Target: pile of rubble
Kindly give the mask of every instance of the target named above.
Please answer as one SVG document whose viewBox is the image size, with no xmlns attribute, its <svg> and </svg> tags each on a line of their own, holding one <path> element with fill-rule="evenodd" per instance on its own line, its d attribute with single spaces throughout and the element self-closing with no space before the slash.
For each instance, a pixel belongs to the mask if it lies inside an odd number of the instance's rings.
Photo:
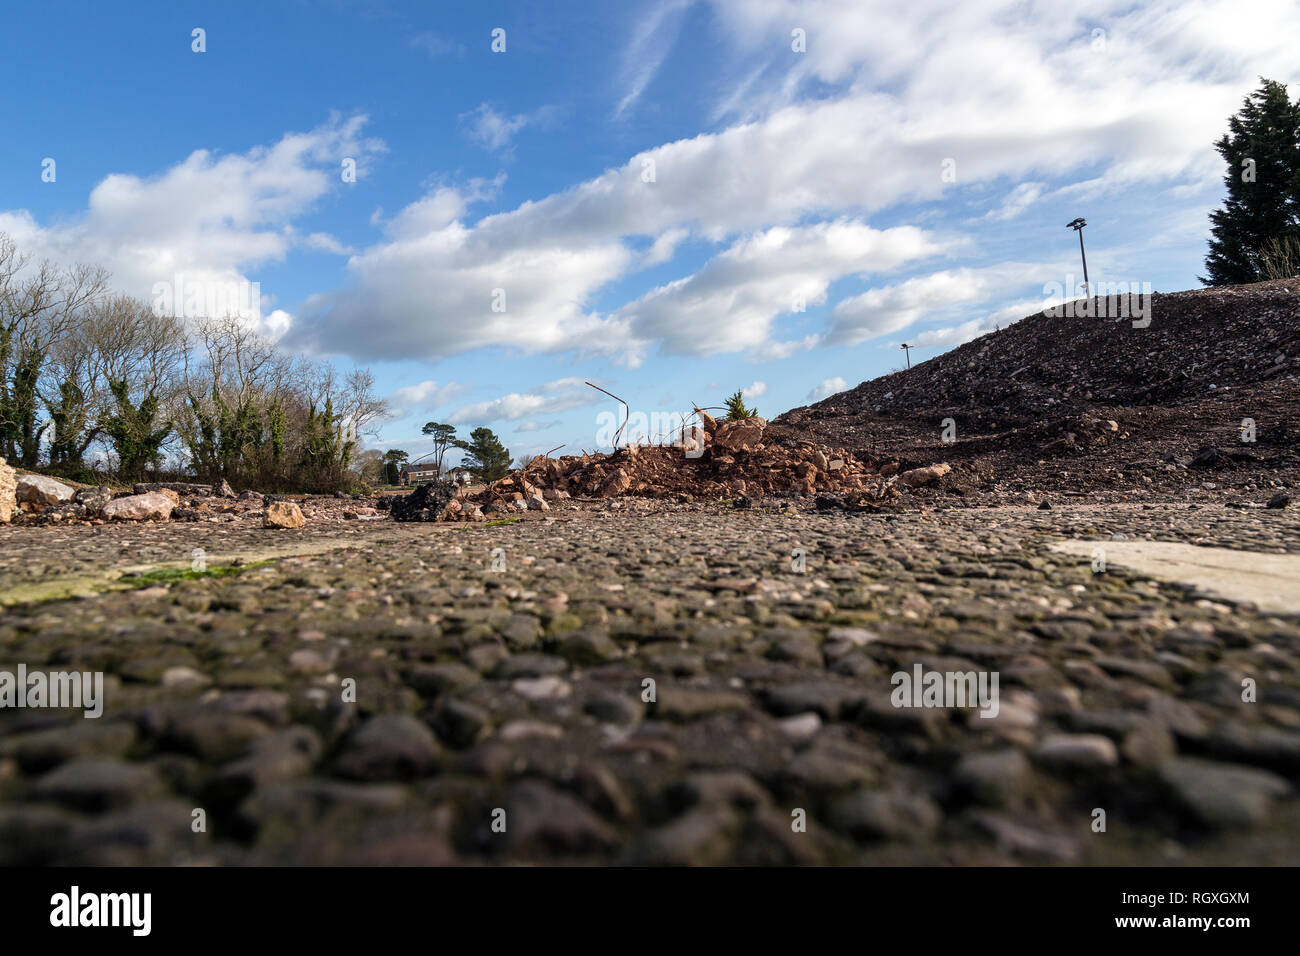
<svg viewBox="0 0 1300 956">
<path fill-rule="evenodd" d="M 80 487 L 40 474 L 17 474 L 0 457 L 0 523 L 49 524 L 85 523 L 100 524 L 116 521 L 155 521 L 226 522 L 259 519 L 264 527 L 290 529 L 303 527 L 308 517 L 324 519 L 375 519 L 383 516 L 361 496 L 305 497 L 297 502 L 248 490 L 238 494 L 223 480 L 214 485 L 179 482 L 147 482 L 135 484 L 130 491 L 116 491 L 106 486 Z"/>
<path fill-rule="evenodd" d="M 630 445 L 608 454 L 535 458 L 526 466 L 475 492 L 458 491 L 450 482 L 428 484 L 390 506 L 395 520 L 476 521 L 493 515 L 548 510 L 557 502 L 569 499 L 605 499 L 623 496 L 678 500 L 731 500 L 747 503 L 754 499 L 795 495 L 844 496 L 858 500 L 881 501 L 898 495 L 899 489 L 937 483 L 950 469 L 946 463 L 899 472 L 898 461 L 877 465 L 859 459 L 843 449 L 775 434 L 760 417 L 720 422 L 701 409 L 695 409 L 701 425 L 674 445 Z"/>
</svg>

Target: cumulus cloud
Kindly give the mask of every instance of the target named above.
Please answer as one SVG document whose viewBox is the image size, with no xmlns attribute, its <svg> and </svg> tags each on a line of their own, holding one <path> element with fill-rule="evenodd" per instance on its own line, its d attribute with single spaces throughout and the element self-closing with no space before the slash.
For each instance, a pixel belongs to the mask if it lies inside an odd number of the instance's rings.
<svg viewBox="0 0 1300 956">
<path fill-rule="evenodd" d="M 399 415 L 411 411 L 433 410 L 467 393 L 471 389 L 468 385 L 452 382 L 442 385 L 432 380 L 426 380 L 416 384 L 396 389 L 389 398 L 390 405 L 396 410 L 400 409 Z"/>
<path fill-rule="evenodd" d="M 959 345 L 972 340 L 993 330 L 993 326 L 982 319 L 975 319 L 954 326 L 924 331 L 914 336 L 910 344 L 922 348 L 939 346 L 944 347 Z"/>
<path fill-rule="evenodd" d="M 0 212 L 0 232 L 8 232 L 25 251 L 62 263 L 89 262 L 107 267 L 118 290 L 151 299 L 154 285 L 183 276 L 184 285 L 218 286 L 244 282 L 253 268 L 283 260 L 298 240 L 289 224 L 310 211 L 333 190 L 343 189 L 340 171 L 343 159 L 356 160 L 358 177 L 363 177 L 384 147 L 381 141 L 363 136 L 366 116 L 336 117 L 306 133 L 288 133 L 272 146 L 258 146 L 244 153 L 221 155 L 201 149 L 150 179 L 121 173 L 108 175 L 92 189 L 85 213 L 44 227 L 24 210 Z M 320 249 L 332 241 L 324 233 L 308 235 L 305 245 Z"/>
<path fill-rule="evenodd" d="M 301 343 L 362 358 L 439 357 L 494 345 L 533 351 L 569 350 L 679 354 L 762 349 L 770 345 L 772 310 L 757 303 L 752 283 L 735 298 L 752 327 L 725 317 L 703 337 L 674 321 L 660 303 L 687 304 L 690 287 L 701 288 L 707 309 L 727 303 L 712 279 L 736 254 L 683 281 L 602 313 L 592 307 L 603 290 L 648 264 L 668 261 L 683 236 L 732 246 L 775 229 L 807 230 L 820 221 L 866 220 L 879 210 L 939 200 L 968 187 L 1021 182 L 1002 207 L 1007 215 L 1035 198 L 1035 185 L 1085 174 L 1103 191 L 1134 183 L 1203 184 L 1219 163 L 1207 147 L 1260 72 L 1290 81 L 1300 76 L 1292 51 L 1300 44 L 1300 11 L 1288 0 L 1255 0 L 1254 13 L 1242 16 L 1238 0 L 1166 0 L 1136 6 L 1125 0 L 1082 0 L 1063 13 L 1057 5 L 1001 0 L 954 10 L 946 0 L 920 0 L 901 9 L 886 0 L 826 0 L 815 5 L 776 0 L 759 4 L 717 1 L 714 8 L 736 64 L 771 63 L 759 74 L 744 66 L 749 119 L 717 131 L 662 144 L 573 187 L 473 222 L 465 217 L 378 243 L 351 259 L 349 283 L 303 305 Z M 626 104 L 634 103 L 653 77 L 662 42 L 634 41 Z M 673 5 L 655 7 L 637 36 L 668 37 Z M 772 36 L 788 37 L 792 23 L 808 29 L 808 53 L 795 56 Z M 508 312 L 490 312 L 492 289 L 509 294 Z M 649 238 L 650 255 L 633 255 L 629 239 Z M 955 162 L 956 182 L 945 182 L 940 174 L 946 158 Z M 1099 50 L 1092 30 L 1106 30 Z"/>
<path fill-rule="evenodd" d="M 982 269 L 965 268 L 946 270 L 909 279 L 901 283 L 873 288 L 861 294 L 842 300 L 833 311 L 826 339 L 827 344 L 849 346 L 907 328 L 928 315 L 958 306 L 976 303 L 1050 274 L 1049 267 L 1035 264 L 1009 263 Z"/>
<path fill-rule="evenodd" d="M 472 423 L 479 424 L 501 420 L 513 421 L 541 414 L 552 414 L 596 403 L 604 398 L 579 378 L 562 378 L 544 384 L 529 392 L 513 393 L 488 401 L 462 406 L 451 413 L 447 421 L 455 424 Z"/>
<path fill-rule="evenodd" d="M 890 270 L 910 260 L 939 253 L 945 246 L 924 231 L 911 226 L 879 231 L 857 221 L 844 220 L 798 228 L 776 227 L 738 241 L 690 276 L 660 286 L 616 312 L 614 318 L 637 343 L 658 343 L 665 354 L 706 355 L 763 347 L 769 340 L 771 323 L 777 316 L 825 301 L 829 283 L 846 275 Z"/>
<path fill-rule="evenodd" d="M 848 388 L 848 384 L 844 378 L 836 376 L 824 380 L 808 392 L 807 399 L 814 402 L 819 401 Z"/>
<path fill-rule="evenodd" d="M 783 360 L 801 352 L 814 348 L 821 342 L 821 334 L 812 334 L 801 339 L 786 341 L 766 343 L 753 353 L 753 360 L 760 361 Z"/>
<path fill-rule="evenodd" d="M 818 344 L 851 345 L 925 317 L 927 306 L 967 306 L 990 296 L 997 283 L 971 291 L 959 269 L 872 291 L 838 302 L 824 335 L 773 341 L 796 285 L 822 303 L 839 277 L 889 270 L 891 252 L 866 237 L 896 234 L 902 250 L 895 267 L 947 247 L 952 237 L 868 226 L 876 212 L 951 198 L 970 187 L 1006 189 L 991 219 L 1008 218 L 1051 196 L 1101 195 L 1127 184 L 1160 184 L 1174 196 L 1215 183 L 1219 162 L 1208 147 L 1259 74 L 1300 81 L 1300 10 L 1292 0 L 1081 0 L 1071 5 L 1002 0 L 954 7 L 949 0 L 916 0 L 901 8 L 890 0 L 711 0 L 719 35 L 716 87 L 734 124 L 644 150 L 601 174 L 515 208 L 476 218 L 470 213 L 501 181 L 438 186 L 385 221 L 377 241 L 350 256 L 345 279 L 302 302 L 285 337 L 289 345 L 366 359 L 442 358 L 483 348 L 611 354 L 633 363 L 647 352 L 700 355 L 740 350 L 760 359 L 785 357 Z M 298 240 L 289 226 L 339 185 L 338 162 L 354 156 L 363 175 L 383 144 L 362 137 L 364 118 L 353 116 L 239 155 L 196 153 L 152 179 L 112 175 L 96 186 L 84 215 L 44 227 L 21 209 L 0 214 L 0 227 L 40 256 L 106 263 L 128 291 L 140 291 L 178 270 L 224 282 L 284 258 Z M 683 0 L 657 5 L 639 22 L 625 54 L 617 110 L 631 111 L 667 62 L 688 6 Z M 608 304 L 604 293 L 642 268 L 672 261 L 687 238 L 720 248 L 698 271 L 629 300 L 624 285 Z M 480 107 L 467 121 L 490 149 L 507 150 L 524 114 Z M 807 29 L 808 53 L 792 55 L 787 40 L 793 25 Z M 455 52 L 444 37 L 412 40 L 435 56 Z M 305 245 L 347 252 L 314 232 Z M 939 176 L 945 159 L 955 161 L 955 183 Z"/>
<path fill-rule="evenodd" d="M 762 381 L 756 381 L 742 390 L 742 397 L 747 400 L 755 399 L 764 395 L 767 391 L 768 387 L 766 382 Z"/>
<path fill-rule="evenodd" d="M 310 248 L 339 255 L 345 255 L 355 251 L 346 246 L 333 236 L 323 232 L 310 233 L 303 241 L 303 244 Z"/>
</svg>

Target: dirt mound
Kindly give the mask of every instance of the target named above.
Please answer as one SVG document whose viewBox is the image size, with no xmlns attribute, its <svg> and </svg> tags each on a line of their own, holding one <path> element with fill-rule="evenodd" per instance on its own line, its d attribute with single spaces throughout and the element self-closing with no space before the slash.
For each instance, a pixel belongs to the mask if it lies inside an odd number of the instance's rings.
<svg viewBox="0 0 1300 956">
<path fill-rule="evenodd" d="M 1300 414 L 1300 279 L 1150 296 L 1149 325 L 1134 327 L 1134 314 L 1116 317 L 1116 300 L 1081 300 L 1058 315 L 1039 313 L 907 370 L 872 380 L 811 406 L 793 409 L 773 423 L 800 437 L 841 444 L 868 462 L 896 458 L 907 468 L 943 459 L 953 463 L 955 472 L 942 488 L 958 493 L 1014 493 L 1031 488 L 1089 493 L 1138 487 L 1170 493 L 1205 484 L 1254 492 L 1293 483 L 1300 456 L 1294 424 Z M 1206 445 L 1224 450 L 1209 468 L 1188 472 L 1192 460 Z"/>
</svg>

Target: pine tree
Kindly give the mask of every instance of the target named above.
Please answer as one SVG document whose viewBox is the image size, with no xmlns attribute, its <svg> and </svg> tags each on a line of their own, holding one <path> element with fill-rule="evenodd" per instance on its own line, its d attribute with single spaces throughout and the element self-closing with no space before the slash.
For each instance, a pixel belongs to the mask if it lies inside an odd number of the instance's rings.
<svg viewBox="0 0 1300 956">
<path fill-rule="evenodd" d="M 756 416 L 756 409 L 744 406 L 743 390 L 739 390 L 726 400 L 727 420 L 740 420 Z"/>
<path fill-rule="evenodd" d="M 1263 78 L 1260 88 L 1245 99 L 1242 110 L 1229 119 L 1229 131 L 1214 146 L 1228 165 L 1224 180 L 1228 194 L 1222 208 L 1211 212 L 1212 234 L 1203 282 L 1211 286 L 1257 282 L 1269 277 L 1265 258 L 1276 243 L 1293 243 L 1300 239 L 1300 100 L 1290 103 L 1285 85 Z"/>
<path fill-rule="evenodd" d="M 504 447 L 496 435 L 487 427 L 480 427 L 471 432 L 469 442 L 456 442 L 455 445 L 466 452 L 463 463 L 480 481 L 493 481 L 509 473 L 512 458 L 508 449 Z"/>
<path fill-rule="evenodd" d="M 459 447 L 460 443 L 456 439 L 456 427 L 447 423 L 429 422 L 422 427 L 422 433 L 431 436 L 434 452 L 433 457 L 438 473 L 442 475 L 444 456 L 448 447 Z"/>
</svg>

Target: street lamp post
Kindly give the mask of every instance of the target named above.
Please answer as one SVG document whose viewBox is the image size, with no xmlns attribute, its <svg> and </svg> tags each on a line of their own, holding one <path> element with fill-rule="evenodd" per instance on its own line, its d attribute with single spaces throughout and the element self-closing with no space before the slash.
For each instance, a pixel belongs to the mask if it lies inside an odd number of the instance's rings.
<svg viewBox="0 0 1300 956">
<path fill-rule="evenodd" d="M 1090 288 L 1088 277 L 1082 232 L 1082 228 L 1086 226 L 1086 221 L 1082 218 L 1078 218 L 1067 224 L 1067 228 L 1072 228 L 1078 233 L 1080 245 L 1081 255 L 1084 277 L 1084 286 L 1086 295 L 1090 295 Z"/>
<path fill-rule="evenodd" d="M 903 343 L 900 348 L 905 351 L 905 355 L 907 359 L 907 367 L 910 371 L 910 351 L 911 346 L 907 343 Z"/>
</svg>

